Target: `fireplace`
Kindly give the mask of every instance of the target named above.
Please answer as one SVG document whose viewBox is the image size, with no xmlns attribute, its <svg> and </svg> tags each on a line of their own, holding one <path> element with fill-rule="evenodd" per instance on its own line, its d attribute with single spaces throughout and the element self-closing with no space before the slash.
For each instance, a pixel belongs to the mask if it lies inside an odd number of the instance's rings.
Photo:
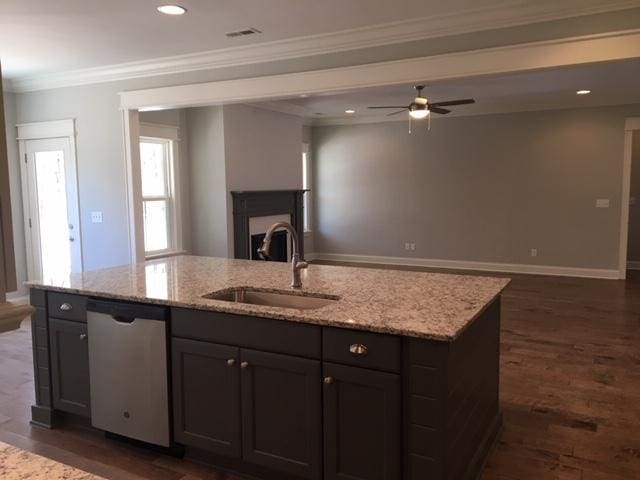
<svg viewBox="0 0 640 480">
<path fill-rule="evenodd" d="M 303 194 L 305 190 L 274 190 L 270 191 L 231 191 L 233 201 L 234 235 L 234 257 L 242 259 L 259 259 L 256 250 L 260 246 L 267 229 L 274 223 L 281 221 L 289 222 L 297 232 L 300 239 L 300 254 L 303 255 Z M 288 236 L 285 231 L 274 234 L 270 252 L 272 260 L 287 261 L 291 255 L 291 242 L 287 241 Z M 276 235 L 283 238 L 276 239 Z"/>
<path fill-rule="evenodd" d="M 288 249 L 288 240 L 286 231 L 278 231 L 273 234 L 270 248 L 268 261 L 272 261 L 287 262 L 289 258 Z M 265 237 L 266 233 L 260 233 L 251 235 L 251 259 L 256 260 L 263 260 L 257 252 L 261 246 Z"/>
</svg>

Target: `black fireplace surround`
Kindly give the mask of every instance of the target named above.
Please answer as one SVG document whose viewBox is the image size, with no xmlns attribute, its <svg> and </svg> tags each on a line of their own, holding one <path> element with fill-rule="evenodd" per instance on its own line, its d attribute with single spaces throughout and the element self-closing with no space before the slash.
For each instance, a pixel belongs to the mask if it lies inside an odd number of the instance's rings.
<svg viewBox="0 0 640 480">
<path fill-rule="evenodd" d="M 251 248 L 249 224 L 250 218 L 255 217 L 278 215 L 290 215 L 291 223 L 299 236 L 299 253 L 304 259 L 303 202 L 303 195 L 306 190 L 265 190 L 263 191 L 232 191 L 234 228 L 234 257 L 240 259 L 251 259 Z"/>
</svg>

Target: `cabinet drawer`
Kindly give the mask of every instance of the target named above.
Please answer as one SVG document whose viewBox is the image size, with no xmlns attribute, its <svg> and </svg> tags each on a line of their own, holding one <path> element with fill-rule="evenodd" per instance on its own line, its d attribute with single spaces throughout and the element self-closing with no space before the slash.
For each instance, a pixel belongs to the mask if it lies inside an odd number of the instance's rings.
<svg viewBox="0 0 640 480">
<path fill-rule="evenodd" d="M 85 296 L 55 292 L 48 292 L 48 310 L 49 316 L 62 319 L 87 323 L 86 308 L 87 299 Z"/>
<path fill-rule="evenodd" d="M 171 312 L 171 334 L 175 337 L 212 342 L 310 358 L 320 359 L 321 328 L 317 326 L 232 314 L 175 308 Z"/>
<path fill-rule="evenodd" d="M 400 372 L 401 366 L 401 345 L 399 337 L 375 333 L 344 329 L 332 328 L 323 328 L 323 360 L 350 365 L 393 372 Z"/>
</svg>

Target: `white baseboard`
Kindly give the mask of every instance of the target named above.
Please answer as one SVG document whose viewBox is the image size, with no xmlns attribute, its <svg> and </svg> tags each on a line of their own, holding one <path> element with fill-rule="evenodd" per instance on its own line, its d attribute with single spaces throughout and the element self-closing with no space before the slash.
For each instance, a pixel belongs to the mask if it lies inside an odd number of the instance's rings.
<svg viewBox="0 0 640 480">
<path fill-rule="evenodd" d="M 627 269 L 630 270 L 640 270 L 640 261 L 627 261 Z"/>
<path fill-rule="evenodd" d="M 609 279 L 619 279 L 619 272 L 615 269 L 599 269 L 553 266 L 499 263 L 468 261 L 446 260 L 419 258 L 358 255 L 323 253 L 312 253 L 304 256 L 309 260 L 321 260 L 347 262 L 407 266 L 416 266 L 457 270 L 464 270 L 541 275 Z"/>
<path fill-rule="evenodd" d="M 310 261 L 319 259 L 319 254 L 312 252 L 310 253 L 305 253 L 304 258 L 306 261 Z"/>
<path fill-rule="evenodd" d="M 27 295 L 22 295 L 18 292 L 12 292 L 14 293 L 7 294 L 7 301 L 9 301 L 14 304 L 28 304 L 29 302 L 29 296 Z"/>
</svg>

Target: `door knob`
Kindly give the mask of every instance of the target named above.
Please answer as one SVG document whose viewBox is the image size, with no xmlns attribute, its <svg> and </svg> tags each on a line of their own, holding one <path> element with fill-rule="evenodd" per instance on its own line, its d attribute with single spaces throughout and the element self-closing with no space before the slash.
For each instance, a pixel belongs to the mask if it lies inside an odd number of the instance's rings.
<svg viewBox="0 0 640 480">
<path fill-rule="evenodd" d="M 61 311 L 70 311 L 74 308 L 73 307 L 70 303 L 64 302 L 66 303 L 61 304 L 59 308 L 60 308 Z"/>
<path fill-rule="evenodd" d="M 230 366 L 236 365 L 235 364 L 235 359 L 231 358 L 233 359 L 228 359 L 227 361 L 227 365 Z"/>
<path fill-rule="evenodd" d="M 325 377 L 324 378 L 324 382 L 327 386 L 328 385 L 332 384 L 334 380 L 333 377 L 329 376 Z"/>
<path fill-rule="evenodd" d="M 83 333 L 79 335 L 79 338 L 82 340 L 86 340 L 88 337 L 88 335 L 84 333 Z"/>
<path fill-rule="evenodd" d="M 240 365 L 242 369 L 246 369 L 249 365 L 248 362 L 244 361 L 240 363 Z"/>
</svg>

